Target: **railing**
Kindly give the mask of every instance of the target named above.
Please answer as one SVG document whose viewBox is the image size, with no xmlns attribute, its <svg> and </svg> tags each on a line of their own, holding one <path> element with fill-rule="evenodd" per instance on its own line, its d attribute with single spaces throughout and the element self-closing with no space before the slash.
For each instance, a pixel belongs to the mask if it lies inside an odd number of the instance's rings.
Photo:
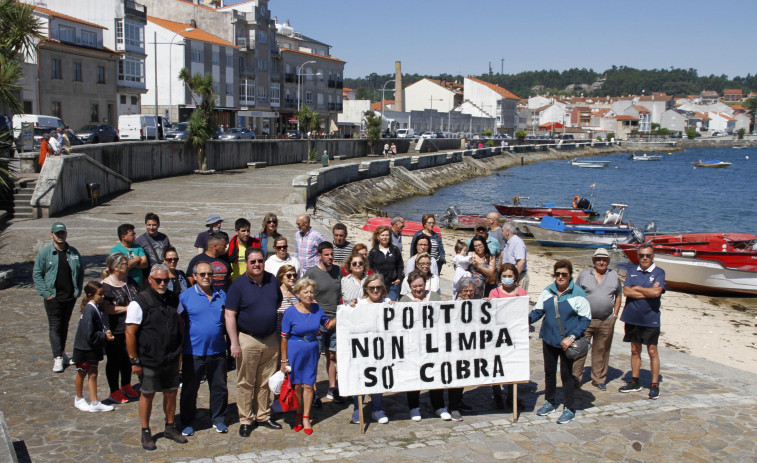
<svg viewBox="0 0 757 463">
<path fill-rule="evenodd" d="M 332 79 L 329 79 L 328 82 L 328 88 L 336 88 L 336 81 Z"/>
<path fill-rule="evenodd" d="M 141 4 L 135 2 L 131 0 L 126 0 L 124 3 L 124 14 L 133 16 L 147 20 L 146 19 L 147 15 L 145 6 Z"/>
<path fill-rule="evenodd" d="M 237 37 L 236 40 L 236 46 L 240 48 L 247 48 L 248 46 L 246 37 Z"/>
<path fill-rule="evenodd" d="M 343 88 L 343 82 L 342 80 L 338 80 L 336 84 L 336 88 L 341 89 Z"/>
<path fill-rule="evenodd" d="M 294 73 L 285 73 L 285 82 L 290 83 L 294 83 L 296 78 Z"/>
</svg>

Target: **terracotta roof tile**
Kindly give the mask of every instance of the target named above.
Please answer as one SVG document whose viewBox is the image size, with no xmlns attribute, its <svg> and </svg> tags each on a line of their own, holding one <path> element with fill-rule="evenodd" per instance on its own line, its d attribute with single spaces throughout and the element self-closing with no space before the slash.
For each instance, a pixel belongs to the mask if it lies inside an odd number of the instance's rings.
<svg viewBox="0 0 757 463">
<path fill-rule="evenodd" d="M 743 93 L 742 89 L 724 89 L 724 94 L 727 95 L 737 95 L 741 96 Z"/>
<path fill-rule="evenodd" d="M 33 9 L 47 15 L 51 18 L 58 18 L 97 28 L 106 30 L 109 28 L 93 23 L 89 22 L 70 16 L 59 13 L 49 9 L 37 6 L 32 6 Z"/>
<path fill-rule="evenodd" d="M 644 106 L 637 105 L 633 105 L 634 108 L 638 111 L 644 113 L 650 113 L 651 111 L 647 108 Z"/>
<path fill-rule="evenodd" d="M 333 57 L 329 57 L 310 53 L 286 48 L 280 48 L 281 53 L 282 52 L 289 52 L 296 53 L 317 58 L 329 60 L 342 63 L 347 63 L 344 61 Z"/>
<path fill-rule="evenodd" d="M 199 29 L 195 28 L 190 32 L 185 32 L 184 30 L 189 27 L 187 23 L 181 23 L 151 16 L 147 16 L 148 21 L 176 33 L 185 38 L 232 47 L 236 48 L 235 45 L 221 38 Z"/>
<path fill-rule="evenodd" d="M 627 115 L 616 115 L 615 118 L 616 120 L 623 121 L 637 121 L 640 119 L 635 117 Z"/>
<path fill-rule="evenodd" d="M 489 83 L 473 77 L 468 77 L 468 79 L 472 80 L 489 88 L 505 98 L 519 100 L 520 98 L 516 95 L 508 90 L 495 84 Z"/>
<path fill-rule="evenodd" d="M 707 114 L 700 112 L 695 112 L 696 116 L 697 116 L 703 120 L 710 120 L 710 118 Z"/>
<path fill-rule="evenodd" d="M 727 121 L 736 121 L 736 119 L 732 117 L 727 114 L 723 113 L 717 113 L 718 115 Z"/>
</svg>

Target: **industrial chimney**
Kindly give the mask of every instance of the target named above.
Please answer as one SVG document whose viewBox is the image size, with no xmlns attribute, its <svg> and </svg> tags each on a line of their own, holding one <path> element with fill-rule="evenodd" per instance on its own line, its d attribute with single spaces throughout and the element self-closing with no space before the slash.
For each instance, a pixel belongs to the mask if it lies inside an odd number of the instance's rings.
<svg viewBox="0 0 757 463">
<path fill-rule="evenodd" d="M 396 60 L 395 65 L 395 111 L 404 112 L 403 89 L 402 81 L 401 62 Z"/>
</svg>

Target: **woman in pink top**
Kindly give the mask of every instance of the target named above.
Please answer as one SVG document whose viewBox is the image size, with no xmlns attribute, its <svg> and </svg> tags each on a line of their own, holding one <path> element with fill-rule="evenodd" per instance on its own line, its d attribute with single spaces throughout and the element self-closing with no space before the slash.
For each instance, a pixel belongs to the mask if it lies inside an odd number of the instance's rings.
<svg viewBox="0 0 757 463">
<path fill-rule="evenodd" d="M 518 285 L 518 271 L 516 265 L 509 263 L 504 263 L 499 272 L 498 279 L 499 281 L 498 286 L 490 291 L 489 298 L 504 298 L 520 296 L 527 296 L 527 292 L 523 288 Z M 507 398 L 503 399 L 499 385 L 492 386 L 494 405 L 495 409 L 505 409 L 505 404 L 511 403 L 508 399 L 512 397 L 514 386 L 511 384 L 507 386 L 508 392 Z M 519 410 L 524 409 L 524 405 L 519 398 L 517 404 Z"/>
</svg>

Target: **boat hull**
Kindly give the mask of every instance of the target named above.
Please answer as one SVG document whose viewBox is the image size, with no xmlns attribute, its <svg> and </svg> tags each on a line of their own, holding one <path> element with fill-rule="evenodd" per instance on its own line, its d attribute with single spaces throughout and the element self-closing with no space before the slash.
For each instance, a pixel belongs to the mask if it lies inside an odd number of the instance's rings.
<svg viewBox="0 0 757 463">
<path fill-rule="evenodd" d="M 757 271 L 744 270 L 724 267 L 721 263 L 716 261 L 664 254 L 655 254 L 655 264 L 666 272 L 665 284 L 667 288 L 700 294 L 713 295 L 757 295 Z"/>
<path fill-rule="evenodd" d="M 391 227 L 391 218 L 383 217 L 374 217 L 376 218 L 369 219 L 366 224 L 362 228 L 362 230 L 373 232 L 379 227 L 382 226 Z M 405 226 L 400 234 L 403 236 L 414 236 L 419 231 L 423 229 L 422 223 L 410 221 L 405 220 Z M 441 230 L 437 225 L 432 229 L 441 235 Z"/>
<path fill-rule="evenodd" d="M 574 208 L 556 207 L 539 207 L 515 206 L 496 204 L 494 206 L 501 215 L 508 216 L 533 217 L 542 217 L 546 216 L 561 217 L 576 217 L 587 218 L 594 215 L 594 211 L 587 209 Z"/>
<path fill-rule="evenodd" d="M 611 248 L 616 243 L 627 243 L 633 240 L 629 229 L 609 230 L 601 232 L 597 230 L 591 231 L 568 230 L 564 231 L 553 230 L 537 225 L 529 225 L 528 230 L 542 246 L 572 247 L 581 248 Z"/>
<path fill-rule="evenodd" d="M 675 255 L 719 262 L 727 268 L 738 268 L 746 266 L 757 266 L 757 251 L 752 249 L 753 243 L 757 239 L 757 235 L 744 233 L 694 233 L 690 234 L 678 234 L 658 235 L 646 239 L 645 243 L 653 246 L 656 255 L 666 254 Z M 639 261 L 637 253 L 638 244 L 619 244 L 618 246 L 626 255 L 631 262 L 638 265 Z"/>
</svg>

